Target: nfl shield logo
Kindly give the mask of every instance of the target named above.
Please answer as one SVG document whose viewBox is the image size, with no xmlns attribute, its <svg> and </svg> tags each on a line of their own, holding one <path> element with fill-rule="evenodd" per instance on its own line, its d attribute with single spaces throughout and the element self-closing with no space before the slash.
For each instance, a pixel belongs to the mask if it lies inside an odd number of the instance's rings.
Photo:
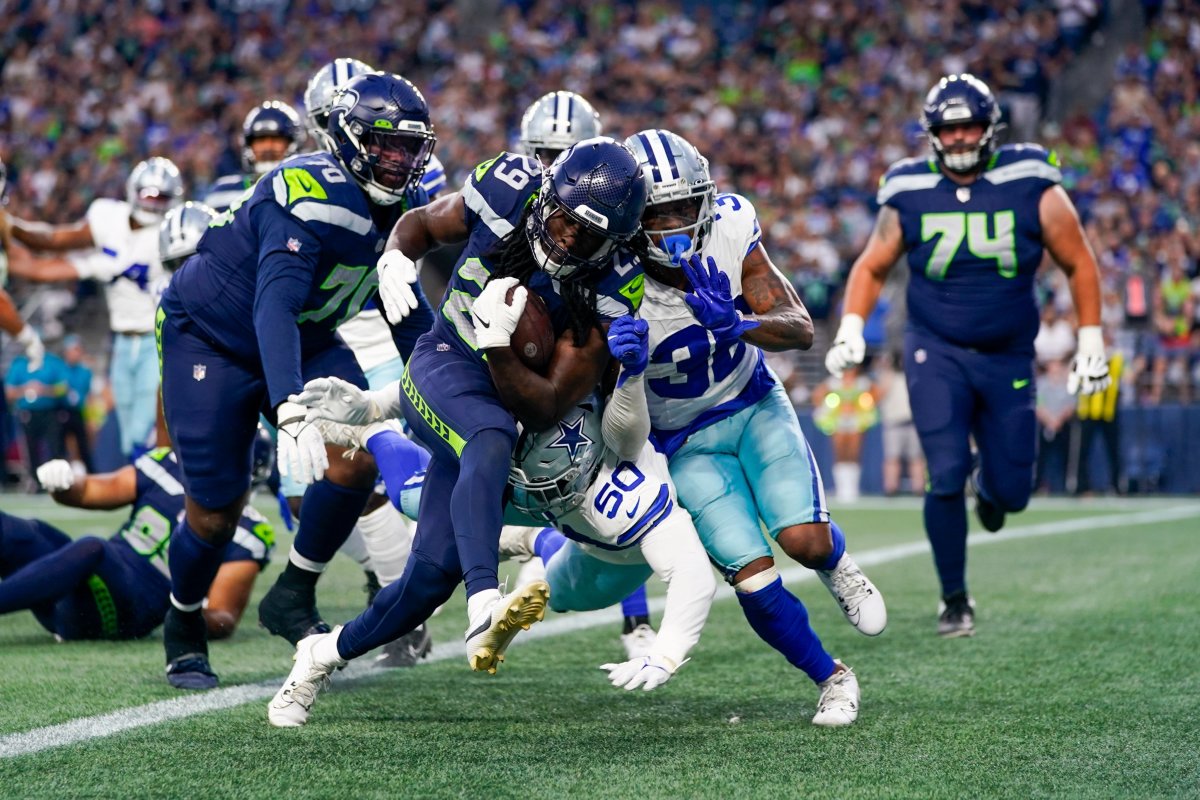
<svg viewBox="0 0 1200 800">
<path fill-rule="evenodd" d="M 197 382 L 205 379 L 206 375 L 206 365 L 202 364 L 194 364 L 193 369 L 193 377 Z"/>
<path fill-rule="evenodd" d="M 290 252 L 297 253 L 301 248 L 301 243 L 298 239 L 294 238 L 289 238 L 286 245 Z"/>
</svg>

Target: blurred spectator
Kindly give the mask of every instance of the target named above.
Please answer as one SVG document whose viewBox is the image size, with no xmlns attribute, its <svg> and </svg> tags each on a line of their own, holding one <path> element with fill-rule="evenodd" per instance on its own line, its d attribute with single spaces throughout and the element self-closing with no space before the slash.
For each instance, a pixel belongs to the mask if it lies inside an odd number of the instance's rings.
<svg viewBox="0 0 1200 800">
<path fill-rule="evenodd" d="M 880 420 L 875 393 L 870 377 L 856 366 L 844 371 L 841 378 L 831 376 L 814 390 L 812 399 L 815 407 L 813 421 L 821 431 L 832 438 L 835 462 L 833 472 L 837 501 L 844 503 L 853 502 L 859 498 L 861 475 L 861 453 L 863 434 Z"/>
<path fill-rule="evenodd" d="M 1042 308 L 1041 324 L 1034 345 L 1038 365 L 1045 365 L 1051 362 L 1067 360 L 1074 355 L 1076 345 L 1074 330 L 1071 324 L 1052 302 L 1046 302 Z"/>
<path fill-rule="evenodd" d="M 28 485 L 31 490 L 38 490 L 34 474 L 38 466 L 52 459 L 65 457 L 61 427 L 58 418 L 58 411 L 68 390 L 67 369 L 65 362 L 54 353 L 47 353 L 41 367 L 35 371 L 30 371 L 28 359 L 22 354 L 13 360 L 5 377 L 7 398 L 16 409 L 16 415 L 24 434 L 28 471 Z"/>
<path fill-rule="evenodd" d="M 905 376 L 901 369 L 902 356 L 898 352 L 889 354 L 878 373 L 877 386 L 879 414 L 882 427 L 883 453 L 883 488 L 886 495 L 894 495 L 900 492 L 902 475 L 908 474 L 908 492 L 918 496 L 923 493 L 925 478 L 925 461 L 913 420 Z"/>
<path fill-rule="evenodd" d="M 1065 488 L 1071 423 L 1075 416 L 1076 400 L 1067 390 L 1068 369 L 1064 360 L 1048 361 L 1044 366 L 1044 373 L 1038 378 L 1037 385 L 1036 415 L 1039 429 L 1039 447 L 1034 490 L 1060 492 Z"/>
<path fill-rule="evenodd" d="M 1154 321 L 1158 335 L 1152 368 L 1151 402 L 1156 404 L 1161 401 L 1165 384 L 1169 383 L 1178 388 L 1178 401 L 1185 403 L 1190 402 L 1190 382 L 1191 330 L 1194 317 L 1191 283 L 1185 271 L 1185 255 L 1181 244 L 1175 242 L 1169 249 L 1164 270 L 1154 297 Z"/>
<path fill-rule="evenodd" d="M 76 335 L 69 335 L 63 339 L 63 357 L 67 373 L 67 392 L 59 415 L 65 442 L 69 441 L 74 450 L 73 459 L 77 472 L 81 469 L 84 474 L 93 472 L 90 437 L 84 414 L 91 390 L 93 372 L 85 361 L 86 355 L 80 338 Z"/>
<path fill-rule="evenodd" d="M 1087 495 L 1094 491 L 1091 479 L 1092 453 L 1097 438 L 1101 439 L 1106 457 L 1110 490 L 1120 495 L 1122 483 L 1122 466 L 1120 454 L 1118 417 L 1119 413 L 1118 395 L 1121 389 L 1124 357 L 1119 350 L 1110 350 L 1109 367 L 1112 382 L 1105 392 L 1079 398 L 1077 413 L 1079 421 L 1079 446 L 1075 487 L 1076 494 Z"/>
</svg>

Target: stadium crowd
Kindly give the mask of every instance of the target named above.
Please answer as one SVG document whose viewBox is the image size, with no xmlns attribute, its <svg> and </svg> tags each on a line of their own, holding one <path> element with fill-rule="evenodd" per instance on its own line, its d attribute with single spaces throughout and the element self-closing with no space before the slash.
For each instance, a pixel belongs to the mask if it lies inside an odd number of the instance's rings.
<svg viewBox="0 0 1200 800">
<path fill-rule="evenodd" d="M 1042 119 L 1049 87 L 1102 24 L 1107 6 L 1094 0 L 908 1 L 897 14 L 892 3 L 658 2 L 567 4 L 536 0 L 468 4 L 361 0 L 241 0 L 133 2 L 79 1 L 54 3 L 10 2 L 0 45 L 0 156 L 9 169 L 9 212 L 54 223 L 80 219 L 94 196 L 120 197 L 131 166 L 148 155 L 168 155 L 183 171 L 189 196 L 198 196 L 219 175 L 239 171 L 241 121 L 249 108 L 270 97 L 301 107 L 305 81 L 319 65 L 348 54 L 412 78 L 428 98 L 438 134 L 437 153 L 456 185 L 478 161 L 513 144 L 522 109 L 551 87 L 577 90 L 600 108 L 606 132 L 621 136 L 650 126 L 679 129 L 710 159 L 717 184 L 753 198 L 776 260 L 793 278 L 815 319 L 836 322 L 840 286 L 874 223 L 874 187 L 889 162 L 927 150 L 916 116 L 921 95 L 940 75 L 969 69 L 992 85 L 1006 110 L 1011 141 L 1036 140 L 1055 150 L 1102 266 L 1106 334 L 1125 359 L 1121 403 L 1188 402 L 1200 380 L 1200 6 L 1193 0 L 1146 4 L 1147 37 L 1121 54 L 1108 103 L 1054 125 Z M 1067 286 L 1058 270 L 1046 270 L 1042 287 L 1047 307 L 1038 357 L 1049 362 L 1073 353 Z M 889 321 L 875 320 L 873 346 L 884 352 L 903 298 L 893 297 Z M 806 403 L 811 386 L 796 385 L 792 399 Z M 787 358 L 774 361 L 778 369 L 803 376 Z"/>
</svg>

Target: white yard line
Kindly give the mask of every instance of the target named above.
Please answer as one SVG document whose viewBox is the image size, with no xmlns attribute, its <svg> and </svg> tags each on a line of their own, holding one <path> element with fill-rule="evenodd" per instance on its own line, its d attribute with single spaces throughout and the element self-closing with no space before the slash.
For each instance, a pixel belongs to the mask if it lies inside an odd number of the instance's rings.
<svg viewBox="0 0 1200 800">
<path fill-rule="evenodd" d="M 187 695 L 0 737 L 0 757 L 13 757 L 105 737 L 124 731 L 268 699 L 277 691 L 281 678 Z M 974 547 L 1020 539 L 1126 526 L 1178 521 L 1200 517 L 1200 502 L 1132 513 L 1123 513 L 1013 527 L 998 534 L 973 534 L 969 540 Z M 559 636 L 617 622 L 621 615 L 616 607 L 599 611 L 572 614 L 538 624 L 515 640 L 513 646 L 530 641 Z M 898 545 L 855 553 L 855 560 L 865 568 L 929 552 L 927 541 L 914 541 Z M 341 684 L 379 674 L 383 671 L 367 659 L 352 664 L 336 676 L 336 683 Z M 463 657 L 462 645 L 456 641 L 434 646 L 426 661 L 433 662 Z M 797 583 L 815 578 L 813 572 L 798 566 L 781 571 L 785 583 Z M 721 586 L 716 600 L 730 599 L 735 594 L 729 586 Z M 651 599 L 650 607 L 653 612 L 662 612 L 664 597 Z"/>
</svg>

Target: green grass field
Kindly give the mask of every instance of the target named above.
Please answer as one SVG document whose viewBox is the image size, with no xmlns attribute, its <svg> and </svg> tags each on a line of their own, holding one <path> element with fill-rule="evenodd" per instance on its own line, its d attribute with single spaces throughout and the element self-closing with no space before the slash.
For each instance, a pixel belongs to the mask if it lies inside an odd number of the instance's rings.
<svg viewBox="0 0 1200 800">
<path fill-rule="evenodd" d="M 289 667 L 290 649 L 250 623 L 211 651 L 224 688 L 203 698 L 226 707 L 197 714 L 196 700 L 165 685 L 160 641 L 56 644 L 26 613 L 0 619 L 0 797 L 357 798 L 361 797 L 616 798 L 680 797 L 961 798 L 1199 797 L 1200 793 L 1200 590 L 1200 502 L 1187 500 L 1065 502 L 1035 499 L 1032 511 L 1012 518 L 1005 534 L 972 539 L 970 577 L 979 612 L 976 638 L 945 641 L 934 636 L 936 583 L 916 503 L 872 501 L 860 508 L 835 510 L 857 556 L 888 600 L 891 624 L 882 636 L 871 640 L 850 629 L 819 582 L 793 582 L 829 650 L 857 670 L 864 695 L 858 724 L 844 730 L 811 727 L 816 688 L 753 635 L 732 598 L 719 598 L 694 658 L 668 685 L 648 695 L 612 689 L 597 666 L 620 655 L 616 623 L 563 616 L 541 624 L 513 649 L 496 677 L 470 673 L 462 657 L 463 602 L 460 595 L 432 622 L 440 660 L 403 671 L 351 670 L 320 698 L 307 728 L 279 731 L 266 724 L 266 700 Z M 361 574 L 342 559 L 321 582 L 320 599 L 326 619 L 341 621 L 357 613 L 363 600 Z M 53 508 L 39 500 L 4 496 L 0 503 L 10 513 L 36 513 L 76 534 L 108 532 L 115 518 Z M 287 536 L 256 589 L 256 604 L 286 558 Z M 133 727 L 108 736 L 118 719 Z M 151 724 L 169 710 L 177 718 Z"/>
</svg>

